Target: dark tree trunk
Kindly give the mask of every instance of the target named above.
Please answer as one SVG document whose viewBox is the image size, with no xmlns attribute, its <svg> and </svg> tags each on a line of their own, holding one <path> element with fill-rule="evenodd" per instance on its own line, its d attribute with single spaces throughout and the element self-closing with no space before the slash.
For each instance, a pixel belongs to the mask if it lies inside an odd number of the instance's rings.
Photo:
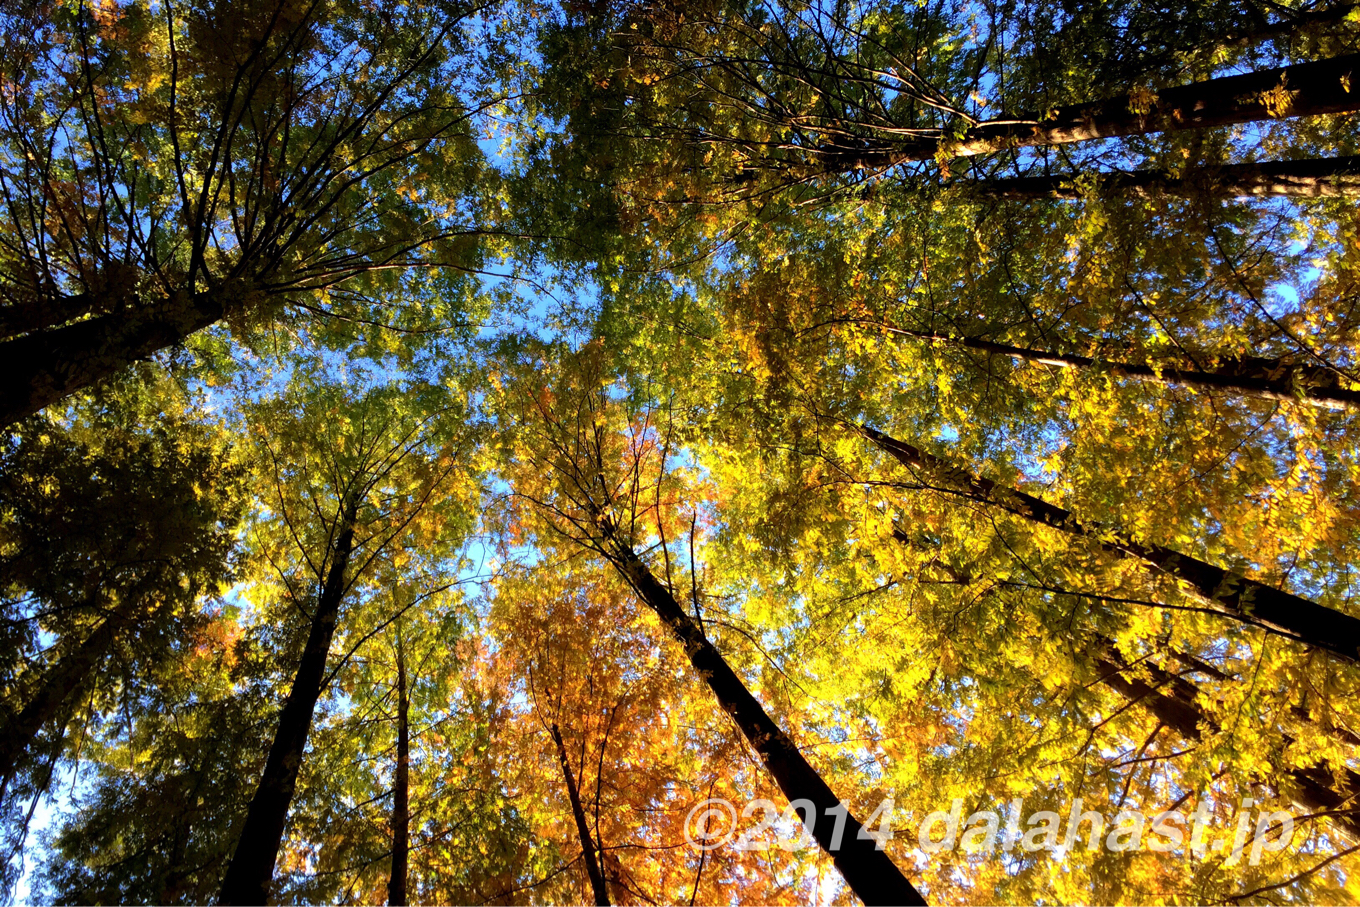
<svg viewBox="0 0 1360 907">
<path fill-rule="evenodd" d="M 14 776 L 17 764 L 42 729 L 58 718 L 64 707 L 74 694 L 93 677 L 96 667 L 132 621 L 125 611 L 115 611 L 98 624 L 78 647 L 52 665 L 32 697 L 13 719 L 5 724 L 0 735 L 0 793 L 7 789 Z"/>
<path fill-rule="evenodd" d="M 1271 630 L 1355 663 L 1360 663 L 1360 619 L 1353 617 L 1165 547 L 1138 542 L 1128 537 L 1084 525 L 1069 511 L 1018 490 L 976 476 L 941 459 L 865 426 L 860 430 L 878 447 L 906 466 L 923 471 L 931 481 L 940 483 L 941 489 L 1091 541 L 1118 557 L 1134 558 L 1189 585 L 1212 609 L 1248 624 Z"/>
<path fill-rule="evenodd" d="M 144 309 L 102 315 L 56 328 L 0 342 L 0 427 L 35 413 L 81 389 L 116 374 L 133 363 L 184 341 L 191 335 L 223 319 L 226 309 L 221 298 L 202 295 L 171 300 Z"/>
<path fill-rule="evenodd" d="M 311 623 L 308 638 L 269 753 L 262 778 L 252 800 L 236 850 L 226 874 L 218 903 L 225 905 L 259 905 L 267 903 L 270 884 L 313 715 L 322 690 L 326 663 L 346 586 L 345 575 L 353 545 L 357 500 L 347 500 L 329 569 Z"/>
<path fill-rule="evenodd" d="M 824 172 L 835 173 L 858 169 L 884 170 L 905 162 L 987 154 L 1015 147 L 1051 146 L 1115 137 L 1240 124 L 1270 119 L 1348 113 L 1360 110 L 1360 87 L 1351 91 L 1352 74 L 1360 81 L 1360 53 L 1215 79 L 1163 90 L 1153 98 L 1139 99 L 1126 94 L 1100 101 L 1062 106 L 1045 113 L 982 122 L 966 131 L 958 140 L 930 137 L 892 142 L 879 140 L 861 149 L 832 148 L 818 151 L 817 157 Z"/>
<path fill-rule="evenodd" d="M 1179 368 L 1169 364 L 1158 369 L 1146 364 L 1112 362 L 1079 355 L 1059 353 L 1020 347 L 973 337 L 961 337 L 885 326 L 888 331 L 920 339 L 950 343 L 976 350 L 1063 368 L 1102 368 L 1118 376 L 1158 383 L 1218 389 L 1242 396 L 1280 401 L 1300 401 L 1321 407 L 1360 409 L 1360 392 L 1340 387 L 1336 373 L 1325 368 L 1256 357 L 1224 357 L 1213 369 Z"/>
<path fill-rule="evenodd" d="M 1349 729 L 1319 720 L 1304 705 L 1292 705 L 1289 712 L 1295 720 L 1309 725 L 1349 746 L 1360 746 L 1360 736 Z M 1219 681 L 1237 681 L 1237 677 L 1227 674 L 1216 667 L 1192 655 L 1173 649 L 1168 649 L 1169 655 L 1189 672 L 1196 672 Z"/>
<path fill-rule="evenodd" d="M 53 328 L 94 311 L 95 301 L 89 294 L 67 295 L 52 293 L 39 295 L 19 301 L 13 301 L 0 307 L 0 339 L 8 339 L 24 333 Z"/>
<path fill-rule="evenodd" d="M 835 794 L 783 730 L 778 727 L 694 621 L 678 603 L 668 588 L 660 583 L 633 549 L 619 539 L 606 515 L 599 514 L 609 558 L 645 604 L 653 610 L 684 649 L 697 674 L 707 683 L 725 712 L 733 719 L 790 802 L 804 798 L 814 804 L 812 837 L 828 853 L 852 890 L 866 905 L 895 904 L 921 905 L 926 903 L 917 890 L 872 839 L 861 837 L 862 825 L 845 807 L 843 834 L 838 848 L 833 846 L 833 833 L 841 804 Z M 797 813 L 807 822 L 806 810 L 800 806 Z"/>
<path fill-rule="evenodd" d="M 1196 702 L 1197 690 L 1190 682 L 1157 666 L 1143 662 L 1138 666 L 1150 676 L 1151 682 L 1136 675 L 1117 653 L 1109 648 L 1096 654 L 1096 665 L 1101 681 L 1129 700 L 1138 703 L 1155 715 L 1159 721 L 1187 740 L 1198 742 L 1206 729 L 1211 735 L 1219 732 L 1218 724 L 1204 714 Z M 1336 775 L 1319 765 L 1305 769 L 1290 769 L 1283 772 L 1284 793 L 1299 809 L 1308 814 L 1326 813 L 1337 829 L 1353 843 L 1360 843 L 1360 812 L 1357 808 L 1357 798 L 1360 794 L 1360 775 L 1344 767 Z M 1349 788 L 1349 793 L 1339 792 L 1335 786 L 1339 782 Z"/>
<path fill-rule="evenodd" d="M 1096 196 L 1142 198 L 1174 196 L 1227 198 L 1272 197 L 1360 197 L 1360 156 L 1240 164 L 1191 169 L 1177 176 L 1158 170 L 1096 174 L 1093 181 Z M 1045 199 L 1080 200 L 1084 195 L 1078 185 L 1079 173 L 1053 176 L 1024 177 L 960 184 L 966 191 L 979 197 L 1012 200 L 1036 200 Z"/>
<path fill-rule="evenodd" d="M 388 891 L 388 904 L 392 907 L 408 904 L 407 885 L 409 850 L 409 701 L 404 651 L 400 635 L 397 637 L 397 691 L 398 695 L 397 718 L 397 752 L 391 825 L 393 832 L 393 848 Z"/>
<path fill-rule="evenodd" d="M 591 834 L 579 794 L 577 783 L 571 771 L 565 744 L 557 724 L 553 722 L 549 728 L 555 743 L 583 853 L 595 903 L 599 907 L 609 907 L 610 901 L 608 890 L 597 856 L 597 846 Z"/>
</svg>

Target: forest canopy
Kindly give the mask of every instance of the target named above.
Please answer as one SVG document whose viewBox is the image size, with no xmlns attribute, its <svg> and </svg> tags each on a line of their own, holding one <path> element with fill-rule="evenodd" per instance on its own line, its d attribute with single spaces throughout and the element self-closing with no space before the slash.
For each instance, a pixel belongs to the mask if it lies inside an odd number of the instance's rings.
<svg viewBox="0 0 1360 907">
<path fill-rule="evenodd" d="M 1081 903 L 1343 904 L 1360 902 L 1360 143 L 1360 6 L 1340 0 L 269 0 L 15 0 L 0 9 L 0 891 L 6 903 L 896 904 Z"/>
</svg>

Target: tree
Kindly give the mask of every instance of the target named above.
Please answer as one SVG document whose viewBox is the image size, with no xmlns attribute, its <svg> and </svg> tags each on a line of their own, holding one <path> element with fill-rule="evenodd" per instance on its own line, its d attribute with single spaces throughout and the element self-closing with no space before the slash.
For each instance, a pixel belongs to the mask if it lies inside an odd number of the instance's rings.
<svg viewBox="0 0 1360 907">
<path fill-rule="evenodd" d="M 1187 741 L 1198 741 L 1204 733 L 1218 733 L 1220 729 L 1213 720 L 1205 716 L 1196 704 L 1196 691 L 1189 682 L 1148 662 L 1132 667 L 1116 652 L 1107 652 L 1097 656 L 1095 667 L 1101 681 L 1132 702 L 1151 712 L 1161 724 L 1171 728 Z M 1360 785 L 1360 776 L 1346 768 L 1340 771 L 1342 789 L 1338 792 L 1334 773 L 1318 767 L 1289 771 L 1285 776 L 1289 799 L 1304 813 L 1326 815 L 1351 843 L 1360 843 L 1360 822 L 1353 807 L 1348 806 Z M 1150 674 L 1149 681 L 1139 677 L 1140 672 Z"/>
<path fill-rule="evenodd" d="M 408 693 L 405 654 L 399 626 L 396 645 L 397 673 L 397 734 L 396 761 L 391 824 L 393 833 L 391 868 L 388 886 L 388 905 L 403 905 L 407 903 L 407 881 L 409 858 L 409 842 L 410 808 L 409 804 L 410 770 L 410 706 Z"/>
<path fill-rule="evenodd" d="M 6 841 L 18 849 L 28 822 L 11 814 L 23 798 L 42 795 L 65 745 L 68 726 L 82 724 L 128 695 L 198 630 L 201 599 L 215 595 L 231 574 L 230 554 L 241 504 L 240 475 L 218 430 L 171 411 L 147 430 L 137 424 L 156 400 L 112 398 L 106 410 L 89 408 L 67 425 L 36 417 L 9 431 L 0 465 L 0 495 L 5 505 L 0 528 L 0 570 L 4 607 L 4 732 L 0 750 L 0 802 L 4 802 Z"/>
<path fill-rule="evenodd" d="M 1193 362 L 1186 365 L 1174 362 L 1151 364 L 1103 361 L 1090 356 L 1021 347 L 980 337 L 951 335 L 883 325 L 872 325 L 892 334 L 910 337 L 923 341 L 955 345 L 971 350 L 1059 368 L 1092 369 L 1104 368 L 1117 377 L 1223 391 L 1247 397 L 1288 402 L 1299 400 L 1320 407 L 1353 409 L 1360 406 L 1360 393 L 1343 386 L 1338 373 L 1325 367 L 1253 356 L 1226 357 L 1212 366 L 1197 367 Z"/>
<path fill-rule="evenodd" d="M 865 426 L 862 431 L 875 445 L 908 467 L 924 471 L 933 477 L 924 481 L 955 489 L 969 499 L 998 507 L 1032 521 L 1063 531 L 1094 539 L 1101 548 L 1117 556 L 1135 558 L 1186 583 L 1211 608 L 1352 661 L 1360 660 L 1360 620 L 1337 610 L 1328 608 L 1160 545 L 1141 543 L 1118 533 L 1086 526 L 1070 512 L 1019 490 L 998 488 L 993 482 L 972 475 L 936 457 Z"/>
<path fill-rule="evenodd" d="M 550 734 L 556 746 L 563 775 L 582 847 L 582 853 L 587 869 L 595 904 L 599 907 L 607 907 L 611 903 L 606 882 L 600 868 L 598 852 L 601 848 L 591 834 L 578 789 L 572 770 L 562 735 L 557 725 L 554 723 L 550 725 Z"/>
<path fill-rule="evenodd" d="M 671 455 L 665 427 L 651 425 L 649 412 L 618 435 L 609 430 L 610 408 L 606 382 L 600 382 L 598 344 L 582 352 L 583 368 L 579 376 L 568 373 L 557 388 L 532 388 L 525 416 L 543 447 L 532 455 L 538 468 L 551 471 L 557 484 L 535 496 L 524 488 L 519 492 L 548 514 L 554 532 L 594 552 L 616 570 L 686 652 L 691 663 L 738 727 L 854 892 L 865 903 L 925 903 L 921 896 L 801 753 L 790 737 L 776 724 L 703 631 L 701 616 L 691 617 L 636 552 L 637 540 L 653 520 L 665 548 L 663 502 L 676 492 L 666 486 L 665 466 Z M 844 835 L 834 845 L 831 824 L 817 817 L 844 815 Z"/>
<path fill-rule="evenodd" d="M 55 353 L 48 388 L 94 382 L 19 425 L 0 453 L 0 715 L 61 700 L 20 755 L 6 794 L 12 880 L 32 858 L 45 865 L 14 897 L 57 902 L 628 903 L 972 902 L 1353 902 L 1360 894 L 1354 845 L 1360 705 L 1353 540 L 1360 528 L 1355 389 L 1360 387 L 1360 220 L 1348 197 L 1360 137 L 1353 114 L 1281 115 L 1355 104 L 1342 71 L 1358 50 L 1354 6 L 1239 0 L 1065 2 L 744 0 L 385 8 L 348 1 L 222 4 L 20 0 L 0 20 L 0 348 Z M 1289 817 L 1295 834 L 1252 854 L 1143 828 L 1112 844 L 1110 823 L 1193 809 L 1219 846 Z M 1078 844 L 1035 824 L 1078 805 L 1101 815 Z M 140 363 L 107 380 L 90 377 L 142 352 L 175 366 L 183 342 L 196 368 Z M 941 809 L 972 827 L 924 858 Z M 184 553 L 145 575 L 124 558 L 173 546 Z M 57 824 L 21 844 L 44 787 Z M 508 279 L 472 272 L 517 237 Z M 731 839 L 714 844 L 713 800 L 736 806 Z"/>
<path fill-rule="evenodd" d="M 240 624 L 236 606 L 217 606 L 190 642 L 162 665 L 151 683 L 111 721 L 91 727 L 84 748 L 83 793 L 66 806 L 52 837 L 51 856 L 33 889 L 35 899 L 89 903 L 104 902 L 208 903 L 215 897 L 236 842 L 231 830 L 238 827 L 253 794 L 251 771 L 260 765 L 269 746 L 273 688 L 268 653 Z"/>
<path fill-rule="evenodd" d="M 262 466 L 275 483 L 269 508 L 279 522 L 265 535 L 262 553 L 280 576 L 288 603 L 305 615 L 306 637 L 262 775 L 240 834 L 240 842 L 222 884 L 221 903 L 257 903 L 266 900 L 318 700 L 336 673 L 328 661 L 344 602 L 376 559 L 407 532 L 458 469 L 456 436 L 433 433 L 430 419 L 401 409 L 398 388 L 377 388 L 354 400 L 342 386 L 318 385 L 311 391 L 265 408 L 278 420 L 281 408 L 304 403 L 303 413 L 290 424 L 279 419 L 279 438 L 262 437 L 269 458 Z M 362 559 L 352 563 L 354 552 L 362 552 Z"/>
<path fill-rule="evenodd" d="M 582 95 L 568 95 L 551 110 L 571 118 L 573 141 L 594 143 L 596 168 L 607 170 L 636 209 L 664 223 L 689 208 L 709 210 L 747 201 L 753 213 L 787 189 L 804 205 L 851 186 L 906 170 L 906 178 L 930 186 L 972 157 L 990 158 L 976 169 L 990 175 L 1000 163 L 1031 163 L 1023 148 L 1056 148 L 1091 141 L 1354 111 L 1357 103 L 1345 87 L 1357 60 L 1349 55 L 1222 75 L 1214 51 L 1232 56 L 1253 45 L 1223 33 L 1237 28 L 1228 4 L 1213 4 L 1199 35 L 1177 34 L 1163 22 L 1152 27 L 1169 46 L 1137 62 L 1114 83 L 1127 88 L 1102 100 L 1064 100 L 1086 73 L 1053 73 L 1046 42 L 1025 30 L 1019 40 L 1005 33 L 1005 19 L 931 5 L 914 10 L 887 1 L 849 9 L 821 3 L 712 3 L 700 5 L 628 5 L 612 15 L 569 19 L 546 46 L 557 77 L 572 87 L 590 79 Z M 1112 42 L 1118 16 L 1073 26 L 1074 48 Z M 1198 52 L 1200 80 L 1186 84 L 1167 58 Z M 1040 21 L 1080 16 L 1036 3 L 1014 14 Z M 1286 17 L 1271 38 L 1287 35 L 1292 26 Z M 1090 51 L 1089 62 L 1109 58 Z"/>
<path fill-rule="evenodd" d="M 1011 200 L 1061 199 L 1080 200 L 1087 194 L 1129 197 L 1176 195 L 1220 197 L 1316 197 L 1349 196 L 1360 192 L 1360 158 L 1346 157 L 1236 164 L 1190 169 L 1178 174 L 1158 170 L 1049 176 L 1008 177 L 965 186 L 981 197 Z"/>
<path fill-rule="evenodd" d="M 0 141 L 6 161 L 0 179 L 6 215 L 0 236 L 1 424 L 10 424 L 226 319 L 238 329 L 275 322 L 289 309 L 406 328 L 423 326 L 383 312 L 402 293 L 405 269 L 439 264 L 456 273 L 477 268 L 479 227 L 468 225 L 478 178 L 470 127 L 481 87 L 462 82 L 474 7 L 440 4 L 374 16 L 361 3 L 260 0 L 244 6 L 208 0 L 151 5 L 133 0 L 111 5 L 30 3 L 31 15 L 4 18 L 5 78 L 10 87 L 0 99 Z"/>
</svg>

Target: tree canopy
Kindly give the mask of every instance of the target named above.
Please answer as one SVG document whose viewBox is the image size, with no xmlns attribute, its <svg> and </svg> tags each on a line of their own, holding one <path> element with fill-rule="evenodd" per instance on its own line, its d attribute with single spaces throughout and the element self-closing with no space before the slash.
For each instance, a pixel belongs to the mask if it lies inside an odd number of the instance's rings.
<svg viewBox="0 0 1360 907">
<path fill-rule="evenodd" d="M 446 0 L 417 4 L 339 0 L 20 0 L 0 12 L 0 889 L 18 902 L 483 904 L 1354 903 L 1360 895 L 1360 568 L 1360 10 L 1349 2 L 992 0 Z"/>
</svg>

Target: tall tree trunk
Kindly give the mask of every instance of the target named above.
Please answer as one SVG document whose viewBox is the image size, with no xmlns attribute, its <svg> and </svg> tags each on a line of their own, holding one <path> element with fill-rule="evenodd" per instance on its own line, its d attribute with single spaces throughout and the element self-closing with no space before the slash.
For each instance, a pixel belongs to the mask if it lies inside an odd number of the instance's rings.
<svg viewBox="0 0 1360 907">
<path fill-rule="evenodd" d="M 262 777 L 250 805 L 238 844 L 225 877 L 218 902 L 223 905 L 259 905 L 267 903 L 269 888 L 314 711 L 322 690 L 326 663 L 346 585 L 345 575 L 353 546 L 357 499 L 346 500 L 330 566 L 312 619 L 308 638 L 288 697 L 284 705 Z"/>
<path fill-rule="evenodd" d="M 1236 164 L 1219 167 L 1192 168 L 1177 176 L 1161 170 L 1095 174 L 1092 181 L 1095 196 L 1149 198 L 1171 196 L 1228 198 L 1273 197 L 1360 197 L 1360 155 L 1334 158 Z M 1081 174 L 1065 174 L 1053 176 L 1021 177 L 960 184 L 969 193 L 980 197 L 1010 200 L 1036 200 L 1045 199 L 1080 200 L 1085 196 L 1078 184 Z"/>
<path fill-rule="evenodd" d="M 397 644 L 397 688 L 398 696 L 397 719 L 397 753 L 391 824 L 393 832 L 393 848 L 388 891 L 388 904 L 392 907 L 408 904 L 407 885 L 409 850 L 409 701 L 404 653 L 401 636 L 398 629 Z"/>
<path fill-rule="evenodd" d="M 1188 741 L 1200 741 L 1204 730 L 1215 735 L 1221 729 L 1196 703 L 1197 689 L 1185 679 L 1146 662 L 1139 665 L 1152 679 L 1151 683 L 1136 675 L 1118 654 L 1109 648 L 1096 653 L 1096 665 L 1101 681 L 1127 699 L 1151 711 L 1159 721 Z M 1344 767 L 1336 775 L 1319 765 L 1303 769 L 1288 769 L 1283 773 L 1284 793 L 1304 813 L 1326 813 L 1338 831 L 1354 843 L 1360 843 L 1360 775 Z M 1351 790 L 1350 794 L 1339 792 L 1334 786 L 1338 780 Z"/>
<path fill-rule="evenodd" d="M 921 470 L 947 491 L 1073 535 L 1086 538 L 1120 558 L 1132 558 L 1185 583 L 1213 609 L 1248 624 L 1271 630 L 1355 663 L 1360 663 L 1360 619 L 1356 618 L 1162 546 L 1137 542 L 1129 537 L 1084 525 L 1068 511 L 1019 490 L 1001 486 L 863 425 L 860 431 L 882 450 L 910 468 Z"/>
<path fill-rule="evenodd" d="M 1 795 L 14 777 L 18 762 L 44 727 L 56 719 L 72 696 L 91 679 L 98 664 L 111 649 L 118 638 L 132 623 L 130 613 L 135 608 L 124 605 L 102 620 L 73 651 L 57 660 L 46 673 L 34 695 L 13 719 L 0 728 L 0 788 Z"/>
<path fill-rule="evenodd" d="M 1360 53 L 1210 80 L 1164 90 L 1154 96 L 1137 97 L 1126 94 L 1100 101 L 1058 107 L 1045 113 L 985 121 L 971 128 L 956 140 L 941 136 L 892 142 L 880 140 L 860 149 L 830 148 L 814 150 L 823 172 L 834 173 L 857 169 L 884 170 L 905 162 L 987 154 L 1011 148 L 1060 145 L 1107 138 L 1230 125 L 1281 118 L 1347 113 L 1360 110 Z M 1357 79 L 1356 91 L 1351 88 L 1352 75 Z"/>
<path fill-rule="evenodd" d="M 13 299 L 0 307 L 0 339 L 6 340 L 24 333 L 52 328 L 91 313 L 96 305 L 95 299 L 89 294 L 66 295 L 53 292 L 28 294 L 21 300 Z"/>
<path fill-rule="evenodd" d="M 885 853 L 862 830 L 863 826 L 848 810 L 784 731 L 775 723 L 691 617 L 681 607 L 668 588 L 659 582 L 632 548 L 622 541 L 607 514 L 597 513 L 609 560 L 683 647 L 699 677 L 707 683 L 726 713 L 733 719 L 790 802 L 802 799 L 814 804 L 812 836 L 830 856 L 852 890 L 867 905 L 894 904 L 924 905 L 924 899 Z M 833 834 L 842 808 L 845 819 L 839 847 L 833 845 Z M 807 810 L 800 806 L 796 810 L 807 823 Z"/>
<path fill-rule="evenodd" d="M 579 794 L 578 786 L 571 770 L 564 741 L 557 724 L 553 722 L 549 728 L 556 746 L 574 818 L 581 844 L 596 907 L 609 907 L 610 903 L 608 889 L 597 858 L 597 847 L 589 827 Z"/>
<path fill-rule="evenodd" d="M 227 309 L 221 296 L 201 294 L 193 297 L 172 298 L 159 304 L 132 311 L 102 315 L 82 321 L 0 342 L 0 427 L 14 423 L 157 352 L 180 343 L 194 333 L 222 320 Z"/>
<path fill-rule="evenodd" d="M 1179 368 L 1169 363 L 1157 369 L 1147 364 L 1112 362 L 1084 356 L 1020 347 L 974 337 L 948 335 L 879 325 L 889 332 L 924 340 L 944 342 L 1020 360 L 1064 368 L 1103 368 L 1115 375 L 1158 383 L 1225 390 L 1238 395 L 1280 401 L 1302 401 L 1319 407 L 1360 409 L 1360 391 L 1340 388 L 1337 373 L 1322 367 L 1290 363 L 1282 360 L 1246 356 L 1221 358 L 1213 369 Z"/>
</svg>

